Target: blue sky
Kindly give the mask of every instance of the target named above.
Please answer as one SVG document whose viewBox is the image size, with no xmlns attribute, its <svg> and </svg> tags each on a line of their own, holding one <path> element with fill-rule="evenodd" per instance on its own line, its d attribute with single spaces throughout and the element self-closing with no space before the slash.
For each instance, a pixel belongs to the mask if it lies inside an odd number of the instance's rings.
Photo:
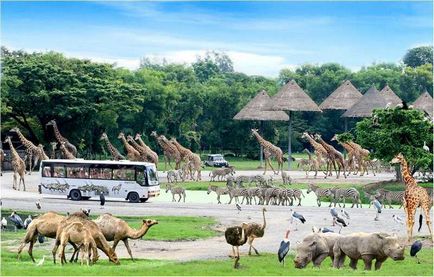
<svg viewBox="0 0 434 277">
<path fill-rule="evenodd" d="M 353 70 L 377 62 L 398 62 L 409 48 L 422 45 L 432 45 L 433 2 L 205 2 L 1 2 L 1 44 L 6 47 L 31 51 L 59 51 L 71 56 L 108 62 L 129 68 L 138 68 L 140 57 L 149 57 L 157 61 L 166 58 L 169 62 L 190 63 L 208 50 L 226 51 L 234 62 L 235 70 L 250 74 L 257 74 L 276 77 L 282 68 L 308 63 L 338 62 Z"/>
</svg>

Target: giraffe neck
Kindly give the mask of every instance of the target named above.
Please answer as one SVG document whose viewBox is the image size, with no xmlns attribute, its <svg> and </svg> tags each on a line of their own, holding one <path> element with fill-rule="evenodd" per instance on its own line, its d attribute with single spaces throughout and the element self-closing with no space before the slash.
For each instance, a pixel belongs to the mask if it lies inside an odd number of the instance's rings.
<svg viewBox="0 0 434 277">
<path fill-rule="evenodd" d="M 9 139 L 8 142 L 11 152 L 13 161 L 14 160 L 16 160 L 20 159 L 18 152 L 17 152 L 12 143 Z"/>
<path fill-rule="evenodd" d="M 139 149 L 143 148 L 133 139 L 130 140 L 130 141 L 133 146 L 138 149 Z"/>
<path fill-rule="evenodd" d="M 149 148 L 148 147 L 144 142 L 141 137 L 138 137 L 138 139 L 140 146 L 144 148 L 145 149 Z"/>
<path fill-rule="evenodd" d="M 312 146 L 313 148 L 314 146 L 315 150 L 318 150 L 316 151 L 320 150 L 319 147 L 320 144 L 319 144 L 313 139 L 308 135 L 307 134 L 307 138 L 309 142 Z"/>
<path fill-rule="evenodd" d="M 404 182 L 407 188 L 409 187 L 416 186 L 416 182 L 414 178 L 413 178 L 411 174 L 407 163 L 406 160 L 401 160 L 401 170 Z"/>
<path fill-rule="evenodd" d="M 65 142 L 67 141 L 61 134 L 58 128 L 57 123 L 55 123 L 51 126 L 53 126 L 54 134 L 56 138 L 59 142 Z"/>
<path fill-rule="evenodd" d="M 325 148 L 327 152 L 331 152 L 332 151 L 329 145 L 321 138 L 319 138 L 319 143 Z"/>
<path fill-rule="evenodd" d="M 130 149 L 131 149 L 131 147 L 123 135 L 121 138 L 121 142 L 122 141 L 124 145 L 127 150 Z"/>
<path fill-rule="evenodd" d="M 117 154 L 114 147 L 110 142 L 107 137 L 106 139 L 105 137 L 105 139 L 107 146 L 108 150 L 110 151 L 112 155 L 116 155 Z"/>
<path fill-rule="evenodd" d="M 31 142 L 32 141 L 27 140 L 23 134 L 18 129 L 17 133 L 19 138 L 21 142 L 27 150 L 28 149 L 33 149 L 37 147 Z"/>
<path fill-rule="evenodd" d="M 266 146 L 266 142 L 268 142 L 258 134 L 260 133 L 254 132 L 254 134 L 257 140 L 260 144 L 261 145 L 264 147 Z"/>
<path fill-rule="evenodd" d="M 171 142 L 175 145 L 179 152 L 183 154 L 184 155 L 185 155 L 189 154 L 190 150 L 189 150 L 181 145 L 181 144 L 176 141 L 173 141 Z"/>
</svg>

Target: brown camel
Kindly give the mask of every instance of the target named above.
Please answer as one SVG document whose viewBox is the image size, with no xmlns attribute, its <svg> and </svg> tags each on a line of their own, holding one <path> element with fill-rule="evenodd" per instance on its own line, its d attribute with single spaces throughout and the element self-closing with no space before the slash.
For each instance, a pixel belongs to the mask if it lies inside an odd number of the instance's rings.
<svg viewBox="0 0 434 277">
<path fill-rule="evenodd" d="M 68 225 L 61 231 L 60 235 L 60 251 L 59 258 L 61 259 L 61 263 L 66 263 L 65 254 L 64 255 L 66 244 L 70 242 L 80 245 L 79 249 L 81 250 L 81 264 L 83 264 L 86 256 L 86 262 L 89 267 L 91 253 L 93 256 L 93 261 L 96 261 L 98 254 L 96 244 L 91 232 L 88 227 L 84 226 L 83 223 L 77 222 L 73 222 Z"/>
<path fill-rule="evenodd" d="M 260 254 L 259 253 L 255 247 L 253 246 L 253 242 L 255 238 L 260 238 L 264 236 L 264 232 L 266 227 L 266 222 L 265 215 L 266 209 L 265 207 L 262 209 L 263 213 L 263 223 L 262 225 L 257 223 L 249 223 L 247 226 L 246 231 L 246 235 L 248 239 L 249 249 L 249 255 L 251 255 L 251 250 L 253 247 L 253 249 L 258 256 Z"/>
<path fill-rule="evenodd" d="M 113 247 L 113 251 L 115 250 L 117 245 L 122 239 L 132 260 L 134 260 L 132 254 L 131 250 L 129 246 L 128 239 L 138 239 L 142 238 L 153 225 L 158 224 L 158 221 L 154 220 L 148 219 L 143 220 L 143 224 L 140 229 L 136 230 L 132 228 L 123 220 L 113 216 L 110 214 L 103 214 L 94 221 L 98 226 L 104 235 L 107 241 L 114 241 Z"/>
<path fill-rule="evenodd" d="M 102 250 L 108 257 L 110 261 L 116 264 L 120 264 L 116 254 L 113 250 L 109 245 L 103 234 L 95 222 L 89 220 L 87 216 L 84 213 L 80 212 L 79 213 L 75 213 L 63 219 L 59 225 L 57 230 L 56 237 L 56 241 L 52 251 L 53 257 L 53 262 L 56 263 L 56 254 L 61 242 L 60 235 L 62 232 L 62 230 L 72 223 L 77 222 L 82 223 L 84 227 L 88 229 L 92 235 L 93 239 L 94 239 L 98 249 Z M 78 256 L 78 250 L 79 250 L 76 246 L 73 254 L 71 259 Z M 93 256 L 93 262 L 96 262 L 97 256 Z"/>
</svg>

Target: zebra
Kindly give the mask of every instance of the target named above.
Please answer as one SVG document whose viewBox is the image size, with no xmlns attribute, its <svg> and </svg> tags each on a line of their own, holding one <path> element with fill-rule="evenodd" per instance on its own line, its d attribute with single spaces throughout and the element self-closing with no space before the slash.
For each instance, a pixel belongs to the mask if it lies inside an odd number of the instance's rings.
<svg viewBox="0 0 434 277">
<path fill-rule="evenodd" d="M 299 189 L 286 189 L 291 192 L 288 193 L 292 193 L 292 198 L 291 205 L 293 205 L 293 200 L 298 199 L 299 203 L 298 202 L 298 206 L 301 206 L 301 200 L 302 196 L 304 198 L 305 196 L 301 190 Z"/>
<path fill-rule="evenodd" d="M 292 202 L 293 195 L 293 191 L 292 190 L 290 191 L 286 189 L 281 189 L 279 193 L 279 205 L 285 206 L 286 205 L 290 205 Z"/>
<path fill-rule="evenodd" d="M 178 202 L 180 202 L 181 198 L 183 198 L 183 202 L 185 203 L 185 199 L 186 195 L 185 189 L 181 187 L 174 187 L 170 184 L 167 184 L 166 189 L 166 194 L 170 189 L 170 191 L 172 194 L 172 202 L 176 202 L 175 197 L 176 194 L 180 195 L 179 196 Z"/>
<path fill-rule="evenodd" d="M 375 197 L 380 199 L 383 200 L 379 202 L 383 203 L 383 207 L 386 208 L 386 204 L 385 203 L 387 199 L 389 207 L 389 208 L 393 209 L 393 207 L 391 205 L 392 202 L 396 202 L 400 203 L 400 207 L 398 208 L 401 208 L 403 204 L 404 192 L 405 191 L 390 191 L 383 189 L 379 189 L 375 195 Z"/>
<path fill-rule="evenodd" d="M 276 199 L 279 195 L 280 189 L 278 188 L 268 188 L 264 190 L 265 192 L 263 204 L 269 205 L 271 201 L 271 204 L 273 204 L 277 202 Z"/>
<path fill-rule="evenodd" d="M 360 193 L 354 188 L 341 188 L 343 189 L 337 188 L 332 188 L 331 190 L 334 196 L 334 207 L 336 207 L 336 202 L 339 200 L 343 200 L 343 208 L 345 208 L 345 199 L 352 199 L 353 203 L 351 207 L 352 208 L 353 208 L 355 204 L 358 209 L 360 203 L 360 208 L 362 208 L 362 206 L 360 198 Z M 340 208 L 341 207 L 340 203 L 338 203 Z"/>
<path fill-rule="evenodd" d="M 249 199 L 249 204 L 252 205 L 252 198 L 254 201 L 256 206 L 257 203 L 256 198 L 257 196 L 258 200 L 259 201 L 260 201 L 262 196 L 261 189 L 259 188 L 254 187 L 252 188 L 248 188 L 247 191 L 249 196 L 248 201 Z"/>
<path fill-rule="evenodd" d="M 213 191 L 217 194 L 217 198 L 218 204 L 221 204 L 220 197 L 222 195 L 227 195 L 229 192 L 228 188 L 225 188 L 214 186 L 209 185 L 207 192 L 207 194 L 209 194 Z"/>
<path fill-rule="evenodd" d="M 184 180 L 183 174 L 181 170 L 171 170 L 167 172 L 167 179 L 168 183 L 177 183 L 178 181 L 178 176 L 181 181 L 185 181 Z"/>
<path fill-rule="evenodd" d="M 321 202 L 320 198 L 323 197 L 329 197 L 330 202 L 329 207 L 333 206 L 332 205 L 333 199 L 333 195 L 332 191 L 328 188 L 319 188 L 319 186 L 313 184 L 309 184 L 308 186 L 307 193 L 308 194 L 313 191 L 317 198 L 317 204 L 319 208 L 321 206 Z"/>
<path fill-rule="evenodd" d="M 234 199 L 235 197 L 235 203 L 238 203 L 239 201 L 238 197 L 242 196 L 244 197 L 243 200 L 248 194 L 246 189 L 244 188 L 229 188 L 228 190 L 228 194 L 230 198 L 228 204 L 231 204 L 233 198 Z"/>
</svg>

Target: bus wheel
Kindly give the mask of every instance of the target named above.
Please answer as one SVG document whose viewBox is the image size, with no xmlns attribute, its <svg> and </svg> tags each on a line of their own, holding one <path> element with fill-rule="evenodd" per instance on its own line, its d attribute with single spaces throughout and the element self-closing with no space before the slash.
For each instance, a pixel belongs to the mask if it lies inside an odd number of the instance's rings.
<svg viewBox="0 0 434 277">
<path fill-rule="evenodd" d="M 129 202 L 134 203 L 138 203 L 140 202 L 140 198 L 137 192 L 131 192 L 128 197 L 129 201 Z"/>
<path fill-rule="evenodd" d="M 76 201 L 82 200 L 81 199 L 81 194 L 80 190 L 75 189 L 70 191 L 70 196 L 71 200 Z"/>
<path fill-rule="evenodd" d="M 140 198 L 140 202 L 142 202 L 142 203 L 147 201 L 149 199 L 147 198 Z"/>
</svg>

